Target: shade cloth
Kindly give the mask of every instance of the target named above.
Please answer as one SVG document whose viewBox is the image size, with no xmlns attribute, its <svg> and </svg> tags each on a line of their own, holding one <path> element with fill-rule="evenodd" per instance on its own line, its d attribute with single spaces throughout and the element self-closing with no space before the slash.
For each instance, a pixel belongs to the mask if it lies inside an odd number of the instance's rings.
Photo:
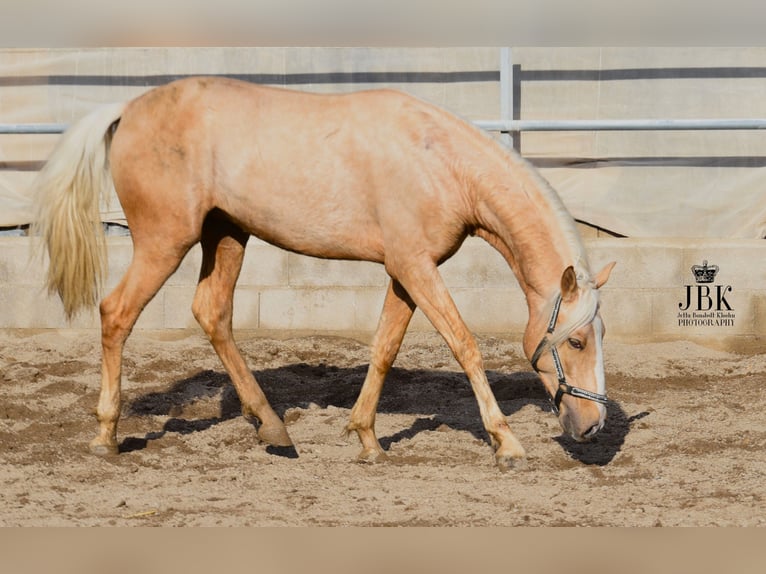
<svg viewBox="0 0 766 574">
<path fill-rule="evenodd" d="M 408 91 L 449 109 L 469 120 L 500 119 L 502 109 L 500 79 L 502 51 L 498 48 L 202 48 L 0 49 L 0 123 L 72 123 L 100 104 L 131 98 L 153 87 L 185 75 L 224 74 L 256 82 L 322 92 L 391 87 Z M 638 237 L 763 238 L 766 234 L 766 134 L 758 131 L 609 132 L 526 132 L 515 137 L 516 146 L 554 186 L 576 219 L 615 234 Z M 513 117 L 519 119 L 697 119 L 766 117 L 766 48 L 641 48 L 512 48 Z M 30 182 L 57 141 L 58 135 L 0 135 L 0 227 L 24 226 L 31 220 Z M 115 198 L 103 204 L 102 215 L 105 222 L 126 223 Z"/>
</svg>

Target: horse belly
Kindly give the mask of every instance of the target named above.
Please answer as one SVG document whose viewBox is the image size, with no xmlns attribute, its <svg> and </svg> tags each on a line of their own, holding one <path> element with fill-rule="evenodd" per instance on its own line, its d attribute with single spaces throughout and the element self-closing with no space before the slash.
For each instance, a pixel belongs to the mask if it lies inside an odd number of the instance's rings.
<svg viewBox="0 0 766 574">
<path fill-rule="evenodd" d="M 272 189 L 264 185 L 234 202 L 228 202 L 227 212 L 250 234 L 268 242 L 291 251 L 322 258 L 364 260 L 382 262 L 384 258 L 383 242 L 380 227 L 365 206 L 353 201 L 339 201 L 337 197 L 323 200 L 321 194 L 303 193 L 282 189 Z"/>
</svg>

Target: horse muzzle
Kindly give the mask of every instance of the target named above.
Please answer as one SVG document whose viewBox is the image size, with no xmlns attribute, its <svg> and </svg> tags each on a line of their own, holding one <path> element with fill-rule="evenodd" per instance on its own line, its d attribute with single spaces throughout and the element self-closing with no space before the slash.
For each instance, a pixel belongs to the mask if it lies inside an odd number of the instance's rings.
<svg viewBox="0 0 766 574">
<path fill-rule="evenodd" d="M 559 421 L 563 431 L 570 436 L 577 442 L 587 442 L 593 439 L 603 428 L 605 424 L 606 414 L 606 409 L 594 404 L 576 411 L 569 409 L 565 409 L 559 415 Z"/>
</svg>

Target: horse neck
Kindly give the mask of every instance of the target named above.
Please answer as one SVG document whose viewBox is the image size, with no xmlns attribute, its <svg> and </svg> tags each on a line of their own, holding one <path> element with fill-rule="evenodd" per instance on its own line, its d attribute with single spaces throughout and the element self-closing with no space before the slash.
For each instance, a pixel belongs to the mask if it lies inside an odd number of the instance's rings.
<svg viewBox="0 0 766 574">
<path fill-rule="evenodd" d="M 545 181 L 527 162 L 513 152 L 501 148 L 483 156 L 492 164 L 478 167 L 476 182 L 474 189 L 478 223 L 477 234 L 486 239 L 502 254 L 513 270 L 526 296 L 531 313 L 543 308 L 559 290 L 562 273 L 567 266 L 573 265 L 578 273 L 583 270 L 588 273 L 586 260 L 574 223 L 556 194 Z"/>
</svg>

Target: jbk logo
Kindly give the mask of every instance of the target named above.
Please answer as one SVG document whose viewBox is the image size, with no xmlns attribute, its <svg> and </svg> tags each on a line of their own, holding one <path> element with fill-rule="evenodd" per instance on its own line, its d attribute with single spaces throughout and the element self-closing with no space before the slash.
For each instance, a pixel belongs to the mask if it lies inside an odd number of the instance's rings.
<svg viewBox="0 0 766 574">
<path fill-rule="evenodd" d="M 734 291 L 731 285 L 713 284 L 719 269 L 718 265 L 711 265 L 705 260 L 702 265 L 694 265 L 691 269 L 696 284 L 685 284 L 685 299 L 678 303 L 679 312 L 678 317 L 679 326 L 733 326 L 735 317 L 731 303 L 727 298 Z"/>
<path fill-rule="evenodd" d="M 685 302 L 679 302 L 679 309 L 686 312 L 693 304 L 697 307 L 693 310 L 702 311 L 708 311 L 712 310 L 719 311 L 725 310 L 732 311 L 732 308 L 726 298 L 727 294 L 733 291 L 731 285 L 716 285 L 713 292 L 708 285 L 697 285 L 695 290 L 693 285 L 686 285 L 686 298 Z"/>
</svg>

